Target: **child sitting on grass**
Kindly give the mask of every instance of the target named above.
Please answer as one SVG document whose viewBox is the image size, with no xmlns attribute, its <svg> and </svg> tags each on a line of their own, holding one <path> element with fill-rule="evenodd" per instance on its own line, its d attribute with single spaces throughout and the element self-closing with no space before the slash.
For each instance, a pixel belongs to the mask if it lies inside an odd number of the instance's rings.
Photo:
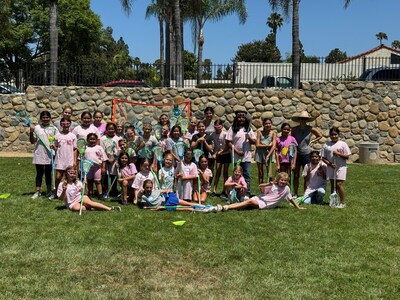
<svg viewBox="0 0 400 300">
<path fill-rule="evenodd" d="M 81 181 L 77 177 L 77 173 L 76 169 L 72 166 L 67 166 L 64 178 L 60 183 L 57 190 L 57 195 L 60 199 L 65 201 L 66 207 L 70 210 L 74 212 L 80 212 L 80 204 L 82 192 L 83 185 Z M 93 209 L 95 210 L 110 211 L 112 210 L 117 211 L 121 211 L 121 208 L 119 206 L 115 206 L 109 207 L 100 203 L 91 200 L 88 196 L 84 195 L 83 198 L 82 210 L 89 210 Z"/>
<path fill-rule="evenodd" d="M 326 193 L 326 177 L 327 167 L 325 163 L 321 161 L 321 158 L 318 151 L 312 151 L 310 155 L 311 162 L 305 165 L 302 176 L 304 177 L 304 181 L 305 189 L 304 196 L 296 199 L 297 203 L 299 204 L 303 203 L 308 204 L 324 204 L 323 198 Z"/>
<path fill-rule="evenodd" d="M 142 191 L 138 194 L 139 201 L 138 205 L 152 210 L 190 211 L 203 212 L 216 212 L 218 208 L 212 206 L 208 208 L 203 205 L 194 205 L 191 203 L 177 198 L 176 194 L 172 190 L 164 189 L 163 190 L 157 189 L 153 189 L 153 183 L 150 179 L 144 180 Z M 220 210 L 223 207 L 219 206 Z"/>
<path fill-rule="evenodd" d="M 259 185 L 262 189 L 263 193 L 257 196 L 251 198 L 242 202 L 232 204 L 223 206 L 222 211 L 226 211 L 230 209 L 255 208 L 253 209 L 270 209 L 276 207 L 280 202 L 285 201 L 289 201 L 298 209 L 305 209 L 297 204 L 295 200 L 292 196 L 288 185 L 289 177 L 287 173 L 282 172 L 277 175 L 275 182 L 268 183 L 264 183 Z M 217 209 L 219 211 L 218 206 Z"/>
</svg>

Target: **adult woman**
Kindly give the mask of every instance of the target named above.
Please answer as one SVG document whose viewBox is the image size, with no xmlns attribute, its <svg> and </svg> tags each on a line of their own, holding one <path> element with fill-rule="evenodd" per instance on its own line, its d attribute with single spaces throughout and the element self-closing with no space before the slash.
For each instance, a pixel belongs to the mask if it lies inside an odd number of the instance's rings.
<svg viewBox="0 0 400 300">
<path fill-rule="evenodd" d="M 169 118 L 167 114 L 164 113 L 160 115 L 158 124 L 162 126 L 167 125 L 169 126 L 170 124 Z"/>
<path fill-rule="evenodd" d="M 65 106 L 62 113 L 63 114 L 62 118 L 63 118 L 70 121 L 71 123 L 69 131 L 72 132 L 74 128 L 78 126 L 78 123 L 71 121 L 72 112 L 73 112 L 71 107 L 69 106 Z M 60 122 L 61 119 L 54 122 L 54 126 L 61 132 L 63 129 L 60 123 Z"/>
<path fill-rule="evenodd" d="M 232 127 L 228 131 L 226 135 L 226 144 L 227 146 L 226 151 L 232 151 L 232 144 L 234 147 L 234 161 L 236 165 L 240 159 L 240 165 L 243 170 L 243 176 L 247 184 L 249 197 L 251 195 L 250 180 L 250 168 L 252 155 L 251 154 L 251 144 L 256 144 L 256 136 L 250 126 L 250 122 L 246 117 L 246 111 L 236 111 L 236 115 L 233 122 Z"/>
<path fill-rule="evenodd" d="M 313 144 L 322 138 L 321 133 L 315 128 L 306 124 L 309 122 L 314 121 L 314 118 L 309 115 L 307 111 L 301 111 L 303 112 L 293 114 L 292 120 L 299 123 L 299 125 L 292 128 L 291 134 L 296 140 L 298 145 L 297 148 L 297 153 L 296 166 L 294 170 L 294 178 L 293 182 L 294 192 L 294 196 L 298 195 L 299 184 L 299 180 L 301 167 L 303 167 L 310 162 L 311 145 Z"/>
<path fill-rule="evenodd" d="M 206 107 L 204 111 L 204 120 L 203 120 L 205 127 L 205 131 L 207 135 L 209 135 L 216 130 L 214 128 L 214 123 L 213 119 L 214 115 L 214 111 L 212 107 Z"/>
</svg>

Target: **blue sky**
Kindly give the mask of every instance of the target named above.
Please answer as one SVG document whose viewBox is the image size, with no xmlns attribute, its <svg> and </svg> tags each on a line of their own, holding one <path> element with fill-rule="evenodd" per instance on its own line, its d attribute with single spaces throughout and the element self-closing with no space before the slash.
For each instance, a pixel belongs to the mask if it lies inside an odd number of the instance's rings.
<svg viewBox="0 0 400 300">
<path fill-rule="evenodd" d="M 326 56 L 332 49 L 337 48 L 347 52 L 348 56 L 353 56 L 378 46 L 379 42 L 374 35 L 379 32 L 385 32 L 389 39 L 383 42 L 390 47 L 393 40 L 400 40 L 400 19 L 398 15 L 400 11 L 400 0 L 353 0 L 348 9 L 343 8 L 343 0 L 302 0 L 300 4 L 300 37 L 307 55 Z M 91 0 L 92 10 L 99 15 L 104 27 L 109 26 L 113 27 L 115 39 L 122 37 L 129 47 L 131 56 L 140 58 L 142 62 L 154 62 L 159 56 L 159 32 L 158 23 L 155 18 L 145 19 L 145 12 L 150 0 L 134 0 L 133 11 L 129 17 L 123 11 L 119 0 Z M 248 18 L 244 25 L 240 25 L 236 15 L 227 17 L 217 23 L 210 22 L 206 24 L 204 31 L 205 40 L 203 58 L 210 58 L 214 64 L 222 64 L 229 63 L 237 51 L 239 45 L 260 39 L 264 39 L 269 33 L 269 29 L 266 25 L 266 20 L 272 11 L 267 0 L 247 0 Z M 277 44 L 283 58 L 291 51 L 291 23 L 289 19 L 277 33 Z M 184 41 L 186 50 L 193 52 L 192 36 L 189 26 L 185 26 Z"/>
</svg>

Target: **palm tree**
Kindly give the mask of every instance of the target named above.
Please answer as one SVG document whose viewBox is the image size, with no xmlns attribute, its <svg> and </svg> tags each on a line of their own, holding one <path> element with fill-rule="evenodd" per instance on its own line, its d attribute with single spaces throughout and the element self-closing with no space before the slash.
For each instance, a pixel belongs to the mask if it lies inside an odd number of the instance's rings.
<svg viewBox="0 0 400 300">
<path fill-rule="evenodd" d="M 176 72 L 176 87 L 184 87 L 183 66 L 183 50 L 182 29 L 183 31 L 181 16 L 180 0 L 173 0 L 173 12 L 174 20 L 173 25 L 175 36 L 174 34 L 175 40 L 175 44 L 176 64 L 177 67 Z"/>
<path fill-rule="evenodd" d="M 300 52 L 299 29 L 299 8 L 300 0 L 268 0 L 273 10 L 280 8 L 283 12 L 286 17 L 292 12 L 292 56 L 293 60 L 292 67 L 292 74 L 293 88 L 298 89 L 300 85 Z M 352 0 L 344 0 L 344 7 L 347 8 Z"/>
<path fill-rule="evenodd" d="M 58 20 L 57 22 L 58 16 L 58 0 L 50 0 L 50 24 L 49 28 L 50 40 L 50 85 L 57 85 L 57 80 L 58 58 Z"/>
<path fill-rule="evenodd" d="M 283 26 L 283 19 L 281 15 L 279 13 L 273 12 L 268 18 L 266 23 L 269 28 L 270 26 L 274 39 L 274 45 L 276 48 L 276 38 L 277 30 L 281 27 Z"/>
<path fill-rule="evenodd" d="M 164 86 L 165 65 L 164 52 L 164 22 L 167 18 L 166 17 L 166 5 L 165 0 L 153 0 L 151 4 L 147 7 L 146 12 L 146 18 L 150 18 L 150 16 L 156 16 L 158 20 L 159 24 L 160 44 L 160 70 L 161 82 L 161 86 Z"/>
<path fill-rule="evenodd" d="M 240 24 L 246 23 L 247 15 L 247 11 L 244 0 L 189 0 L 189 19 L 191 20 L 192 26 L 193 39 L 197 48 L 197 83 L 201 84 L 202 74 L 201 70 L 202 66 L 202 58 L 204 39 L 203 28 L 208 20 L 214 21 L 218 21 L 224 17 L 233 14 L 238 14 Z"/>
<path fill-rule="evenodd" d="M 376 38 L 380 41 L 380 45 L 382 46 L 382 40 L 385 39 L 383 40 L 388 40 L 387 34 L 383 32 L 380 32 L 376 34 Z"/>
</svg>

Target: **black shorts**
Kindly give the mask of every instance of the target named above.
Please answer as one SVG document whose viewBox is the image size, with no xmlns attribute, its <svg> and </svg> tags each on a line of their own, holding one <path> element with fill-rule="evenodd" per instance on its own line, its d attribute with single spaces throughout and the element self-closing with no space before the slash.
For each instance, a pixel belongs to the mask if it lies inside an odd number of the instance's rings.
<svg viewBox="0 0 400 300">
<path fill-rule="evenodd" d="M 299 154 L 298 152 L 296 160 L 296 165 L 301 166 L 304 168 L 305 165 L 309 163 L 310 163 L 311 159 L 311 154 Z"/>
<path fill-rule="evenodd" d="M 229 163 L 231 163 L 231 155 L 230 153 L 227 153 L 217 156 L 216 161 L 218 163 L 224 164 Z"/>
</svg>

